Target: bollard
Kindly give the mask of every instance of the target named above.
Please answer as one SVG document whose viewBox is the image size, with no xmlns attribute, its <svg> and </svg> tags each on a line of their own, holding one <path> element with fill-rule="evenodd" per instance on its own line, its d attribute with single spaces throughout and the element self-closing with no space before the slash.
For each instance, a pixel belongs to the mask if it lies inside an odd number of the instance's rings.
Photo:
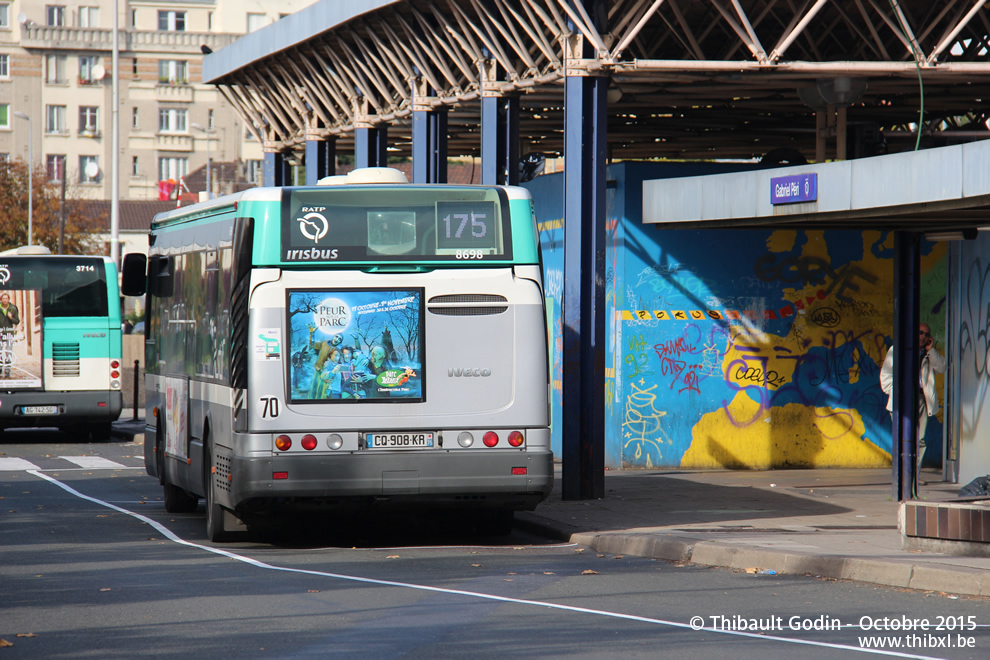
<svg viewBox="0 0 990 660">
<path fill-rule="evenodd" d="M 134 373 L 133 396 L 133 415 L 132 420 L 138 420 L 139 390 L 139 360 L 135 359 L 134 362 Z"/>
</svg>

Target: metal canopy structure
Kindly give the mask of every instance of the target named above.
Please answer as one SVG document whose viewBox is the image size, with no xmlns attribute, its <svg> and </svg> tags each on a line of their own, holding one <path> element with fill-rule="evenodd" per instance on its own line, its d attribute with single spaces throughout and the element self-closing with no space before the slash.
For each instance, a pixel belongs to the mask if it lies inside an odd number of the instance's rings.
<svg viewBox="0 0 990 660">
<path fill-rule="evenodd" d="M 990 89 L 990 6 L 979 0 L 618 0 L 596 3 L 555 0 L 323 0 L 204 58 L 204 82 L 216 83 L 270 150 L 301 159 L 307 140 L 336 138 L 338 150 L 352 149 L 355 129 L 387 125 L 390 155 L 410 156 L 413 110 L 447 106 L 450 157 L 480 154 L 479 114 L 482 96 L 519 96 L 519 138 L 525 150 L 560 157 L 564 141 L 564 79 L 568 74 L 610 77 L 607 129 L 609 159 L 667 159 L 764 158 L 784 162 L 850 157 L 908 150 L 920 146 L 937 146 L 988 137 L 986 95 Z M 590 16 L 583 6 L 600 6 L 603 16 Z"/>
</svg>

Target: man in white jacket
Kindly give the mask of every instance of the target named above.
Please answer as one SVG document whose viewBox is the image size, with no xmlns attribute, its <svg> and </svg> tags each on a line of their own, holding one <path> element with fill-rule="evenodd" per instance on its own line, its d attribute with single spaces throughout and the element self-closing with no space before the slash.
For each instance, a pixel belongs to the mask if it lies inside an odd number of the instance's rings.
<svg viewBox="0 0 990 660">
<path fill-rule="evenodd" d="M 918 450 L 917 461 L 920 468 L 925 449 L 924 439 L 928 417 L 936 415 L 939 410 L 939 406 L 934 374 L 946 372 L 946 360 L 934 347 L 934 342 L 929 324 L 921 323 L 919 327 L 919 344 L 921 348 L 920 380 L 921 394 L 919 398 L 918 429 Z M 892 412 L 893 368 L 893 346 L 887 352 L 880 374 L 881 389 L 888 394 L 887 410 Z"/>
</svg>

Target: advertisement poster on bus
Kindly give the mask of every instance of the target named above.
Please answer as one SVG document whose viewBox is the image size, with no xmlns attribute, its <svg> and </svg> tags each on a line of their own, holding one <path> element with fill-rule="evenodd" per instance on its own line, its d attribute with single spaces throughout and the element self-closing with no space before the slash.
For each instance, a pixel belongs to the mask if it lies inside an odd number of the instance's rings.
<svg viewBox="0 0 990 660">
<path fill-rule="evenodd" d="M 424 345 L 423 288 L 402 289 L 332 289 L 287 291 L 289 360 L 286 360 L 290 374 L 292 400 L 296 402 L 420 402 L 426 400 L 422 351 Z"/>
<path fill-rule="evenodd" d="M 189 402 L 188 389 L 188 378 L 165 377 L 165 406 L 166 454 L 178 458 L 187 458 L 188 418 L 188 406 Z"/>
<path fill-rule="evenodd" d="M 43 322 L 39 300 L 39 291 L 32 289 L 0 289 L 0 388 L 15 389 L 41 388 L 43 383 L 43 370 L 42 366 L 43 350 L 42 334 Z M 3 279 L 3 273 L 0 269 L 0 283 Z"/>
</svg>

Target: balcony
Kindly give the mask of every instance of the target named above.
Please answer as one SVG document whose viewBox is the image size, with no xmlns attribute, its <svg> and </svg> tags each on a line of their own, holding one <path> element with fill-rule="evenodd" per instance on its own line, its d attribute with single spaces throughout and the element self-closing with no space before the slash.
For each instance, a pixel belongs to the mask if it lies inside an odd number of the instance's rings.
<svg viewBox="0 0 990 660">
<path fill-rule="evenodd" d="M 193 141 L 192 136 L 188 135 L 170 134 L 156 134 L 155 149 L 164 151 L 183 152 L 192 152 L 193 148 Z"/>
<path fill-rule="evenodd" d="M 159 82 L 156 88 L 156 100 L 160 102 L 166 102 L 189 103 L 193 102 L 194 89 L 192 85 L 186 84 L 176 84 L 165 82 Z"/>
<path fill-rule="evenodd" d="M 226 33 L 175 32 L 161 31 L 138 31 L 118 29 L 118 47 L 121 52 L 140 52 L 201 53 L 200 47 L 205 44 L 215 51 L 231 43 L 243 35 Z M 101 51 L 110 52 L 113 46 L 112 29 L 60 26 L 45 26 L 28 23 L 22 27 L 21 46 L 28 49 Z"/>
</svg>

